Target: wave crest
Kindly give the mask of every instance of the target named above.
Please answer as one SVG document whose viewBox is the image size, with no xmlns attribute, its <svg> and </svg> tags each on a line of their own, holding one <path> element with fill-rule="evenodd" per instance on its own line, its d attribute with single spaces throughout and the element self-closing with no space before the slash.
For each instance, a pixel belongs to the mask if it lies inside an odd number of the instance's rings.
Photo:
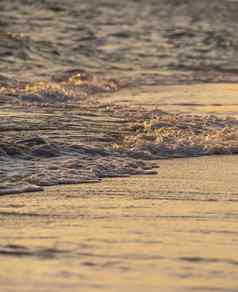
<svg viewBox="0 0 238 292">
<path fill-rule="evenodd" d="M 179 157 L 194 156 L 218 154 L 233 154 L 238 153 L 238 120 L 232 117 L 220 118 L 210 115 L 197 115 L 177 114 L 173 115 L 169 114 L 164 114 L 147 120 L 137 128 L 136 134 L 125 137 L 122 146 L 128 148 L 135 150 L 149 152 L 155 159 L 167 157 Z"/>
</svg>

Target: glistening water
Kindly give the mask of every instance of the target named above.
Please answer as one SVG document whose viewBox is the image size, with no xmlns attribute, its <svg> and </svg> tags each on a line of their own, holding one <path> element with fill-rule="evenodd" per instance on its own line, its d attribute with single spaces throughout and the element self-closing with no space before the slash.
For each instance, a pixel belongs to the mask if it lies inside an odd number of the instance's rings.
<svg viewBox="0 0 238 292">
<path fill-rule="evenodd" d="M 0 5 L 0 195 L 1 202 L 0 213 L 1 224 L 0 253 L 1 260 L 0 285 L 4 291 L 39 291 L 65 289 L 72 291 L 79 289 L 119 291 L 123 289 L 141 291 L 155 290 L 174 291 L 190 289 L 236 291 L 238 285 L 236 281 L 237 258 L 235 250 L 237 222 L 237 181 L 236 155 L 238 151 L 238 105 L 237 101 L 238 61 L 237 20 L 238 2 L 229 0 L 196 1 L 188 0 L 127 1 L 25 0 L 2 1 Z"/>
</svg>

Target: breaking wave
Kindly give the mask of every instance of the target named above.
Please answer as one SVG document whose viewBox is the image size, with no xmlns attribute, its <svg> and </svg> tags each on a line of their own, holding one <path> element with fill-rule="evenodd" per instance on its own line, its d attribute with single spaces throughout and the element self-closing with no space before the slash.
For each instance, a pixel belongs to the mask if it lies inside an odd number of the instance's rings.
<svg viewBox="0 0 238 292">
<path fill-rule="evenodd" d="M 97 182 L 106 177 L 112 177 L 154 173 L 158 167 L 154 160 L 165 158 L 220 154 L 233 154 L 238 152 L 238 121 L 233 117 L 224 118 L 208 115 L 171 114 L 156 110 L 149 110 L 134 106 L 127 107 L 114 104 L 106 104 L 100 101 L 100 94 L 107 94 L 120 89 L 121 83 L 116 80 L 99 75 L 91 74 L 82 70 L 73 70 L 54 76 L 51 81 L 33 82 L 32 83 L 3 81 L 0 89 L 1 115 L 0 130 L 1 134 L 0 153 L 1 168 L 0 173 L 0 195 L 31 191 L 40 191 L 45 186 L 91 182 Z"/>
<path fill-rule="evenodd" d="M 187 84 L 206 82 L 238 82 L 237 1 L 220 0 L 180 1 L 175 0 L 121 1 L 104 0 L 100 1 L 70 0 L 66 1 L 44 0 L 39 1 L 27 0 L 10 1 L 2 0 L 0 4 L 0 191 L 0 195 L 19 192 L 42 190 L 44 186 L 67 183 L 96 182 L 104 177 L 154 173 L 157 166 L 153 161 L 162 158 L 237 153 L 237 120 L 231 117 L 223 118 L 207 115 L 172 114 L 140 107 L 105 103 L 102 97 L 124 88 L 139 88 L 143 86 Z"/>
</svg>

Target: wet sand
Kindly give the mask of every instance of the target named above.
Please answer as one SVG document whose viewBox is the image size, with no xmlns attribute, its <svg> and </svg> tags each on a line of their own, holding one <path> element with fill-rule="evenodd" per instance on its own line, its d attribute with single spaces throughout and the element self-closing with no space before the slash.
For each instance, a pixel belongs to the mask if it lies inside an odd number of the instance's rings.
<svg viewBox="0 0 238 292">
<path fill-rule="evenodd" d="M 0 196 L 0 258 L 1 262 L 0 279 L 0 291 L 8 292 L 55 291 L 211 291 L 237 291 L 238 285 L 237 277 L 238 257 L 237 251 L 238 205 L 238 156 L 208 156 L 192 158 L 156 160 L 159 167 L 157 175 L 135 176 L 128 178 L 105 178 L 99 183 L 88 183 L 64 186 L 47 187 L 41 192 L 19 194 Z M 200 101 L 202 109 L 210 107 L 207 113 L 231 114 L 227 107 L 232 106 L 232 117 L 238 114 L 235 104 L 236 85 L 226 84 L 202 85 L 166 87 L 160 91 L 155 87 L 145 88 L 145 94 L 140 90 L 125 90 L 125 94 L 131 99 L 128 103 L 132 108 L 138 104 L 150 109 L 156 105 L 165 110 L 175 108 L 178 112 L 199 113 L 199 106 L 194 105 L 202 92 Z M 111 103 L 115 105 L 123 103 L 123 91 L 100 99 L 102 104 Z M 162 100 L 168 103 L 164 106 L 160 104 Z M 187 100 L 191 100 L 191 105 L 186 105 Z M 218 104 L 213 104 L 213 96 Z M 89 118 L 84 121 L 86 127 Z M 219 93 L 223 88 L 224 94 Z"/>
<path fill-rule="evenodd" d="M 237 275 L 238 259 L 237 249 L 238 209 L 238 171 L 237 167 L 238 156 L 210 156 L 212 157 L 160 160 L 159 174 L 151 176 L 136 176 L 129 178 L 106 179 L 99 184 L 87 184 L 59 187 L 50 187 L 43 192 L 0 197 L 0 220 L 1 224 L 0 235 L 0 257 L 1 261 L 0 291 L 146 291 L 237 291 L 238 285 Z"/>
</svg>

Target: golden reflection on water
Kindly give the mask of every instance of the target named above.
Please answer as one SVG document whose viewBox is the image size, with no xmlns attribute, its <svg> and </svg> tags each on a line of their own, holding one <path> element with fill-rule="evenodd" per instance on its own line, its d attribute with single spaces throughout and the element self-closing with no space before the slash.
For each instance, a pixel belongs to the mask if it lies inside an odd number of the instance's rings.
<svg viewBox="0 0 238 292">
<path fill-rule="evenodd" d="M 111 102 L 135 104 L 154 107 L 155 106 L 162 110 L 170 112 L 189 112 L 202 114 L 206 113 L 212 114 L 233 115 L 237 116 L 238 112 L 238 104 L 237 99 L 238 85 L 233 83 L 229 84 L 225 83 L 209 84 L 203 83 L 205 84 L 179 85 L 142 87 L 118 92 L 104 98 L 105 101 Z"/>
<path fill-rule="evenodd" d="M 68 291 L 129 291 L 190 291 L 194 289 L 209 291 L 213 290 L 234 291 L 238 286 L 237 276 L 238 258 L 237 247 L 238 209 L 237 156 L 224 157 L 217 157 L 160 161 L 160 172 L 158 176 L 152 176 L 115 179 L 108 179 L 99 184 L 89 184 L 61 187 L 52 187 L 43 193 L 1 197 L 0 218 L 2 225 L 0 231 L 0 255 L 1 259 L 0 282 L 1 291 L 42 291 L 57 291 L 61 289 Z"/>
</svg>

